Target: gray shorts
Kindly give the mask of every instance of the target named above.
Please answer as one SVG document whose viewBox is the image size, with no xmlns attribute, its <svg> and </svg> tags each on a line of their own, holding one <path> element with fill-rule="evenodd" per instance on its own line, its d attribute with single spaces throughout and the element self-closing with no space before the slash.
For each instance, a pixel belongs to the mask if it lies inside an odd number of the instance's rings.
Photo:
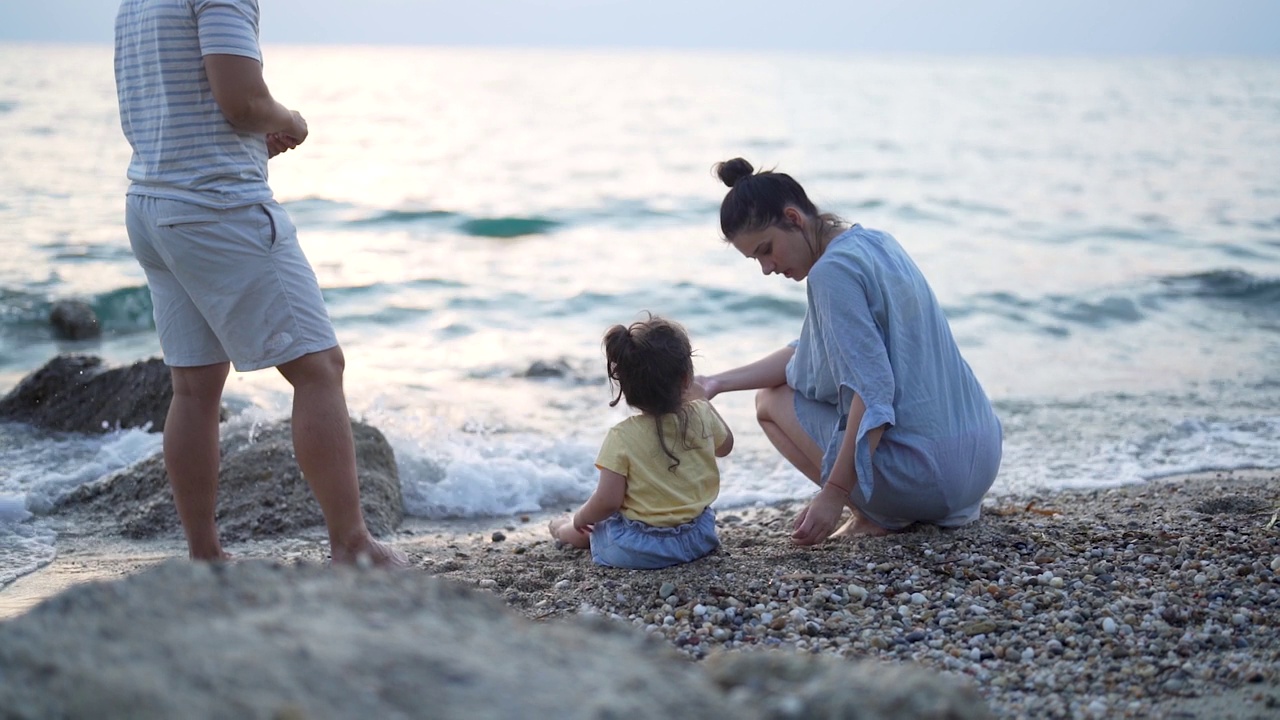
<svg viewBox="0 0 1280 720">
<path fill-rule="evenodd" d="M 298 242 L 296 229 L 286 212 L 275 201 L 231 209 L 212 209 L 180 201 L 130 194 L 126 204 L 126 226 L 134 254 L 145 272 L 154 307 L 154 316 L 167 366 L 194 367 L 229 361 L 241 372 L 277 366 L 311 353 L 330 349 L 338 345 L 315 275 Z"/>
</svg>

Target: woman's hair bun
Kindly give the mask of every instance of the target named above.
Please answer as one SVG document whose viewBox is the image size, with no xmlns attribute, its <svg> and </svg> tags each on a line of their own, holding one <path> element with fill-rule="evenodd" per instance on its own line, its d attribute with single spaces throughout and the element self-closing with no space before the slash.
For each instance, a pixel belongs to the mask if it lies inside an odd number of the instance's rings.
<svg viewBox="0 0 1280 720">
<path fill-rule="evenodd" d="M 754 170 L 753 166 L 741 157 L 718 163 L 715 167 L 716 173 L 720 180 L 727 186 L 731 188 L 740 180 L 753 174 Z"/>
</svg>

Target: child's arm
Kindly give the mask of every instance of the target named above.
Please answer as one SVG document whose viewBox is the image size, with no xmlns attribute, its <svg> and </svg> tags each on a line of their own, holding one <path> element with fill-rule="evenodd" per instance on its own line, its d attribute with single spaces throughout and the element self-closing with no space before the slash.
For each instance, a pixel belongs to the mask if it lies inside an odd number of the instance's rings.
<svg viewBox="0 0 1280 720">
<path fill-rule="evenodd" d="M 609 517 L 620 508 L 625 497 L 627 480 L 625 476 L 611 470 L 600 468 L 600 478 L 596 489 L 591 496 L 573 516 L 573 528 L 583 532 L 590 532 L 591 526 Z"/>
<path fill-rule="evenodd" d="M 708 405 L 712 412 L 725 428 L 726 434 L 726 438 L 719 446 L 715 448 L 715 457 L 726 457 L 732 450 L 734 445 L 734 437 L 731 429 L 713 405 L 708 400 Z"/>
</svg>

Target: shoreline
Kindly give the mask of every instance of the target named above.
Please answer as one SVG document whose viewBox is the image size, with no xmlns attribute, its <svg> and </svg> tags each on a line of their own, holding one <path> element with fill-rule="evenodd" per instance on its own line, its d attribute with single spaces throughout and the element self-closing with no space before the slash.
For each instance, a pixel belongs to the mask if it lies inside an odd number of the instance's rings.
<svg viewBox="0 0 1280 720">
<path fill-rule="evenodd" d="M 417 569 L 491 592 L 517 613 L 542 622 L 583 614 L 606 616 L 664 639 L 694 661 L 718 653 L 774 649 L 916 664 L 970 680 L 1000 717 L 1182 717 L 1247 718 L 1280 711 L 1280 526 L 1268 524 L 1280 507 L 1280 475 L 1274 470 L 1243 470 L 1168 477 L 1138 485 L 990 498 L 978 523 L 950 531 L 924 527 L 882 538 L 850 538 L 797 549 L 786 538 L 798 502 L 719 511 L 720 551 L 693 563 L 651 572 L 595 567 L 587 553 L 555 547 L 544 526 L 555 513 L 449 522 L 409 519 L 390 540 L 409 553 Z M 180 538 L 140 543 L 89 530 L 59 534 L 59 554 L 52 563 L 0 589 L 0 623 L 77 583 L 121 578 L 186 551 Z M 323 563 L 328 545 L 321 531 L 300 537 L 238 543 L 227 548 L 238 557 L 271 559 L 284 563 Z"/>
</svg>

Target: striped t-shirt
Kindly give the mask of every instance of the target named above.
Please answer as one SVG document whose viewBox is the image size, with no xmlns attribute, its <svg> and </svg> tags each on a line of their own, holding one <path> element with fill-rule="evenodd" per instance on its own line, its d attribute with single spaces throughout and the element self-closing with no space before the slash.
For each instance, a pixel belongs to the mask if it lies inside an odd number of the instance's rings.
<svg viewBox="0 0 1280 720">
<path fill-rule="evenodd" d="M 249 57 L 261 62 L 258 34 L 259 10 L 257 0 L 122 0 L 115 27 L 115 73 L 122 129 L 134 152 L 127 172 L 131 183 L 128 193 L 185 201 L 208 207 L 225 209 L 265 202 L 273 196 L 267 181 L 267 148 L 264 134 L 238 132 L 228 123 L 215 102 L 203 62 L 203 55 L 222 54 Z"/>
</svg>

